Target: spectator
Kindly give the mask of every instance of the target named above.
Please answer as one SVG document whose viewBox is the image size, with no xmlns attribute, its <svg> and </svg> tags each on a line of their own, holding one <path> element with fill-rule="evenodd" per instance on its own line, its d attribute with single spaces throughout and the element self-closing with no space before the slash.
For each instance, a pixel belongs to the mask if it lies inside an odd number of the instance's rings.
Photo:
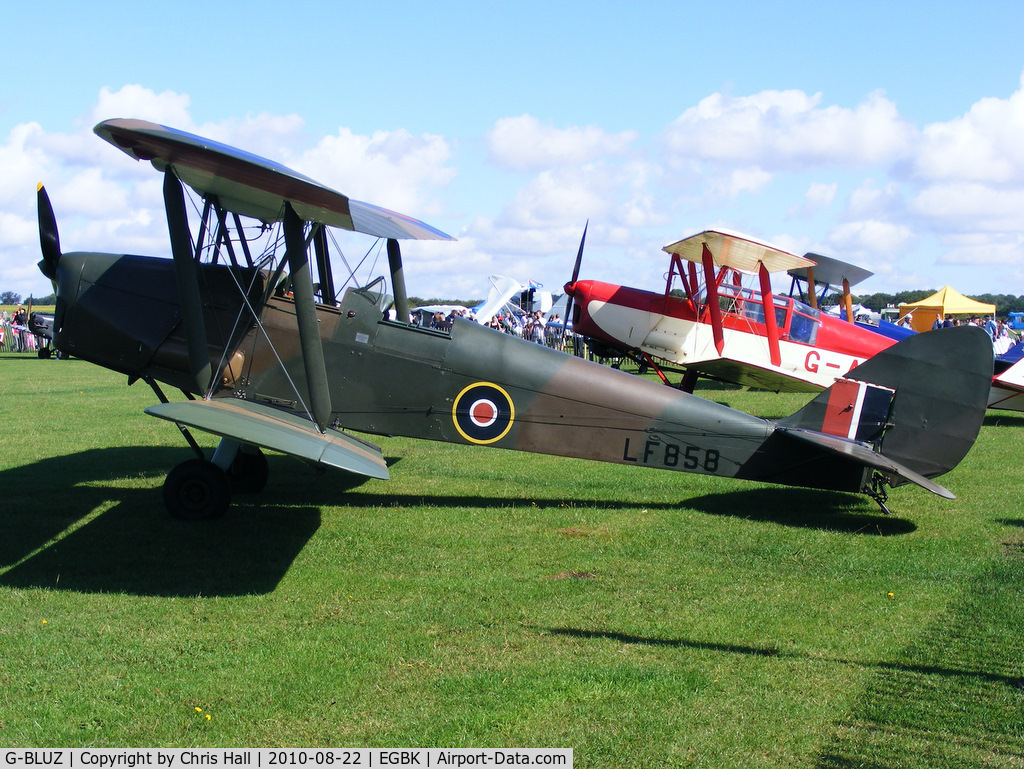
<svg viewBox="0 0 1024 769">
<path fill-rule="evenodd" d="M 993 316 L 985 316 L 984 328 L 994 342 L 998 336 L 998 328 Z"/>
<path fill-rule="evenodd" d="M 28 319 L 27 310 L 23 307 L 18 307 L 14 313 L 12 319 L 13 331 L 15 339 L 16 352 L 28 352 L 28 330 L 27 325 Z"/>
<path fill-rule="evenodd" d="M 542 345 L 545 345 L 545 322 L 542 313 L 537 312 L 533 314 L 530 323 L 530 332 L 528 338 L 532 341 Z"/>
</svg>

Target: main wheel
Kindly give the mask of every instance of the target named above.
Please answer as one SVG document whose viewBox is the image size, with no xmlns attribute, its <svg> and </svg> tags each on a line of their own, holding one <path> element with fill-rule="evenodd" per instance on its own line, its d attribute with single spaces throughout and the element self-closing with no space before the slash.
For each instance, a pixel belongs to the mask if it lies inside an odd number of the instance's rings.
<svg viewBox="0 0 1024 769">
<path fill-rule="evenodd" d="M 163 486 L 163 494 L 165 505 L 171 516 L 177 519 L 193 521 L 214 519 L 223 516 L 230 504 L 231 487 L 226 475 L 220 468 L 208 461 L 196 458 L 181 463 L 168 474 Z"/>
<path fill-rule="evenodd" d="M 238 453 L 229 468 L 227 474 L 233 493 L 259 493 L 265 486 L 269 476 L 269 468 L 267 459 L 261 450 L 257 448 L 254 452 L 247 451 L 243 448 Z"/>
</svg>

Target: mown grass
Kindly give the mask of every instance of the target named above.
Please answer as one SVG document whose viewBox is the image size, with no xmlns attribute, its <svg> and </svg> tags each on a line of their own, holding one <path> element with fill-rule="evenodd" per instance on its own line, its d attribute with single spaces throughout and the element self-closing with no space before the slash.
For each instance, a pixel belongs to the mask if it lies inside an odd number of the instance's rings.
<svg viewBox="0 0 1024 769">
<path fill-rule="evenodd" d="M 196 526 L 169 520 L 159 497 L 164 473 L 190 454 L 174 427 L 141 413 L 154 399 L 149 389 L 82 362 L 13 355 L 0 356 L 0 528 L 0 745 L 17 746 L 555 746 L 575 748 L 576 766 L 1021 766 L 1024 743 L 1024 523 L 1021 502 L 1024 418 L 994 412 L 966 461 L 943 480 L 959 497 L 948 502 L 911 487 L 893 491 L 889 518 L 865 498 L 400 439 L 377 439 L 392 466 L 392 481 L 361 483 L 338 472 L 319 475 L 287 457 L 271 456 L 271 481 L 261 497 L 237 499 L 225 519 Z M 702 395 L 762 415 L 779 416 L 797 409 L 807 397 L 708 387 Z"/>
</svg>

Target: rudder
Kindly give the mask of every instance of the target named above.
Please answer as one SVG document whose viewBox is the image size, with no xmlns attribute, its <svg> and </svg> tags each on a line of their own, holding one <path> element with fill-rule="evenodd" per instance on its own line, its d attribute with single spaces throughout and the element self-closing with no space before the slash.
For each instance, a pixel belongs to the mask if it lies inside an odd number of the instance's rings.
<svg viewBox="0 0 1024 769">
<path fill-rule="evenodd" d="M 929 479 L 950 471 L 964 458 L 976 439 L 984 417 L 993 374 L 992 343 L 984 330 L 971 326 L 935 330 L 912 336 L 868 359 L 793 415 L 778 422 L 783 426 L 810 430 L 871 443 L 876 451 Z M 888 390 L 893 394 L 887 410 L 882 405 Z M 895 478 L 894 486 L 904 480 Z"/>
</svg>

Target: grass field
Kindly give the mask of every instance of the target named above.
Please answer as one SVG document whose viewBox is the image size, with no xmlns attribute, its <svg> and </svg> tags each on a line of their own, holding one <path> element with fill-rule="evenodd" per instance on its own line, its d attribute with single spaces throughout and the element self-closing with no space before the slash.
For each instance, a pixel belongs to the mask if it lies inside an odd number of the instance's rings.
<svg viewBox="0 0 1024 769">
<path fill-rule="evenodd" d="M 968 459 L 942 480 L 959 498 L 951 502 L 906 486 L 891 493 L 889 518 L 866 498 L 464 447 L 379 437 L 393 480 L 359 482 L 341 473 L 317 474 L 291 458 L 270 456 L 271 482 L 259 498 L 237 498 L 225 519 L 200 525 L 172 521 L 163 510 L 159 489 L 165 472 L 190 454 L 174 426 L 141 413 L 154 399 L 149 389 L 86 363 L 0 355 L 0 746 L 177 746 L 572 747 L 577 766 L 866 767 L 1024 767 L 1024 417 L 993 411 Z M 768 417 L 790 413 L 807 397 L 707 388 L 701 395 Z"/>
</svg>

